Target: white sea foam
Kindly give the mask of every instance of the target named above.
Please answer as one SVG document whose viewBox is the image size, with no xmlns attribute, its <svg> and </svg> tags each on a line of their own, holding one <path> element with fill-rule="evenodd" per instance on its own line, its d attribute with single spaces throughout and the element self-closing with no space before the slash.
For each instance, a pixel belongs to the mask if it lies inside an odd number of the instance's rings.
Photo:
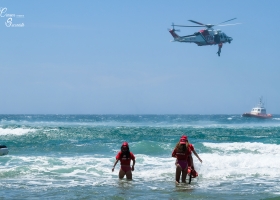
<svg viewBox="0 0 280 200">
<path fill-rule="evenodd" d="M 280 120 L 280 118 L 273 118 L 273 120 Z"/>
<path fill-rule="evenodd" d="M 210 148 L 215 151 L 208 153 L 200 153 L 199 155 L 203 161 L 202 165 L 194 155 L 193 157 L 196 169 L 200 176 L 193 180 L 194 184 L 199 181 L 201 187 L 208 187 L 221 184 L 222 182 L 231 183 L 242 180 L 244 183 L 253 184 L 256 178 L 261 182 L 265 183 L 266 181 L 270 182 L 280 178 L 280 163 L 279 154 L 280 150 L 278 145 L 255 143 L 222 143 L 218 144 L 214 143 L 202 143 L 205 147 Z M 116 167 L 113 173 L 112 168 L 115 159 L 114 155 L 108 157 L 104 155 L 93 156 L 65 156 L 61 157 L 39 156 L 16 156 L 8 155 L 9 161 L 4 165 L 0 166 L 0 176 L 3 177 L 6 173 L 8 177 L 18 179 L 19 181 L 24 180 L 35 181 L 40 181 L 47 180 L 47 187 L 71 187 L 79 185 L 92 185 L 96 186 L 105 185 L 115 185 L 118 179 L 119 163 Z M 156 182 L 160 183 L 169 182 L 174 182 L 175 176 L 175 159 L 170 156 L 163 157 L 151 156 L 143 154 L 135 154 L 136 158 L 135 170 L 133 173 L 133 178 L 137 183 Z"/>
<path fill-rule="evenodd" d="M 232 183 L 236 182 L 246 184 L 253 185 L 257 183 L 271 185 L 271 188 L 275 186 L 274 182 L 280 178 L 280 159 L 278 159 L 280 156 L 280 146 L 275 144 L 251 143 L 247 142 L 245 143 L 203 143 L 203 145 L 213 150 L 213 153 L 206 153 L 200 154 L 201 159 L 203 160 L 203 164 L 197 164 L 195 165 L 201 168 L 198 170 L 203 181 L 203 187 L 213 187 L 214 185 L 227 184 Z"/>
<path fill-rule="evenodd" d="M 13 128 L 15 129 L 7 128 L 0 128 L 0 135 L 4 136 L 7 135 L 16 135 L 18 136 L 27 134 L 32 133 L 36 131 L 35 129 L 25 128 Z"/>
<path fill-rule="evenodd" d="M 276 156 L 280 156 L 280 145 L 274 144 L 265 144 L 256 142 L 250 143 L 252 142 L 248 142 L 240 143 L 242 142 L 238 142 L 234 143 L 203 143 L 204 146 L 209 148 L 213 151 L 221 154 L 222 153 L 233 153 L 237 151 L 242 152 L 251 152 L 257 154 L 268 154 Z"/>
</svg>

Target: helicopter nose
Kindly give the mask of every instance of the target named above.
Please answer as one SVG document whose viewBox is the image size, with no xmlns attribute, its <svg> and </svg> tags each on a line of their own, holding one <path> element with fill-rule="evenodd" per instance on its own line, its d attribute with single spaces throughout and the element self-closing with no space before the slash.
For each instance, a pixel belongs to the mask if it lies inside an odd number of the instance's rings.
<svg viewBox="0 0 280 200">
<path fill-rule="evenodd" d="M 227 39 L 229 43 L 234 39 L 232 37 L 228 37 Z"/>
</svg>

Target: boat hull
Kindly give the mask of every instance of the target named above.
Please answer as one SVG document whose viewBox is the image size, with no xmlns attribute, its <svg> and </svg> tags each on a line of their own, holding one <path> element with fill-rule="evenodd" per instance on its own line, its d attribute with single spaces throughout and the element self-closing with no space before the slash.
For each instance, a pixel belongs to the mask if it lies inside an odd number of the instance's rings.
<svg viewBox="0 0 280 200">
<path fill-rule="evenodd" d="M 270 114 L 255 114 L 249 113 L 245 113 L 241 115 L 243 116 L 241 117 L 247 117 L 260 118 L 267 119 L 272 118 L 272 115 Z"/>
</svg>

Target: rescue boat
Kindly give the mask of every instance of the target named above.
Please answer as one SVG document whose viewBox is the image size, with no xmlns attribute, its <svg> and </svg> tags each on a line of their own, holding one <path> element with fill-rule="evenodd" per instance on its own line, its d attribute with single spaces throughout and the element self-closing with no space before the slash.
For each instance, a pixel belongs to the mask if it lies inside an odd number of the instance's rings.
<svg viewBox="0 0 280 200">
<path fill-rule="evenodd" d="M 262 102 L 262 98 L 261 96 L 259 102 L 256 107 L 252 108 L 251 112 L 247 113 L 243 113 L 242 116 L 243 117 L 247 117 L 262 118 L 266 119 L 267 118 L 272 118 L 272 115 L 271 114 L 267 114 L 266 111 L 265 106 L 264 108 L 264 103 Z"/>
</svg>

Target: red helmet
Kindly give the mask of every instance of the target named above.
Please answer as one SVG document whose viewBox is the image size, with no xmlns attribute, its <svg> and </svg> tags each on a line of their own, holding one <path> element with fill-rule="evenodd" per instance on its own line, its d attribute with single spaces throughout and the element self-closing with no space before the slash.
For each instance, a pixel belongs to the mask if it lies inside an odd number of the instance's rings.
<svg viewBox="0 0 280 200">
<path fill-rule="evenodd" d="M 129 146 L 127 142 L 123 142 L 122 146 L 121 147 L 122 150 L 128 150 L 129 148 Z"/>
<path fill-rule="evenodd" d="M 129 147 L 127 146 L 129 146 L 127 142 L 123 142 L 122 147 L 125 146 Z"/>
<path fill-rule="evenodd" d="M 185 138 L 181 138 L 180 140 L 180 144 L 186 144 L 186 139 Z"/>
<path fill-rule="evenodd" d="M 188 140 L 188 137 L 185 135 L 184 134 L 181 138 L 181 139 L 184 138 L 186 140 Z"/>
<path fill-rule="evenodd" d="M 186 141 L 188 141 L 188 139 L 186 135 L 182 135 L 184 136 L 181 136 L 180 140 L 180 144 L 186 144 Z"/>
</svg>

